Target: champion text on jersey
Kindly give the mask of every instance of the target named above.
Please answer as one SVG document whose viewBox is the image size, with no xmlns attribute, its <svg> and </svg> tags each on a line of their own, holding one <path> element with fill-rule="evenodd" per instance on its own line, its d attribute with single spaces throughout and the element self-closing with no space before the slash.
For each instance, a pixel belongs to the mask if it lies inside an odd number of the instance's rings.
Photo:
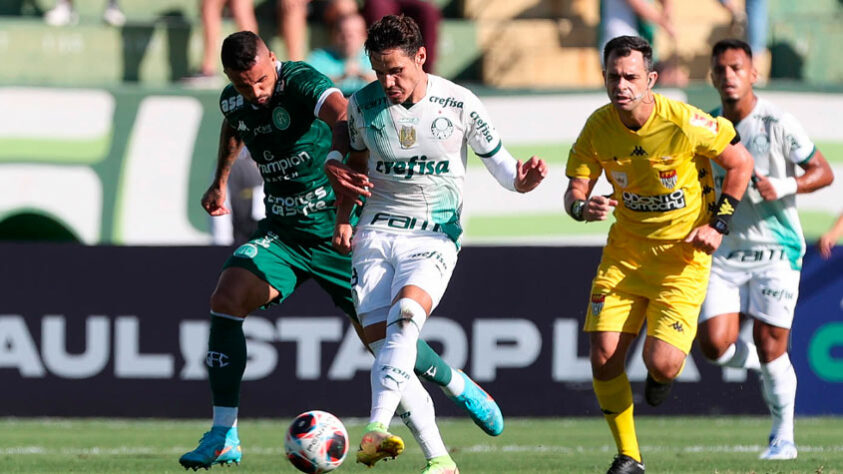
<svg viewBox="0 0 843 474">
<path fill-rule="evenodd" d="M 629 192 L 623 192 L 623 197 L 624 205 L 629 209 L 633 211 L 650 212 L 664 212 L 684 208 L 686 205 L 684 191 L 680 189 L 667 194 L 652 196 L 644 196 Z"/>
<path fill-rule="evenodd" d="M 268 181 L 279 181 L 276 179 L 272 179 L 271 174 L 280 173 L 287 175 L 289 170 L 302 164 L 311 161 L 312 157 L 305 151 L 299 152 L 298 154 L 275 160 L 275 156 L 267 150 L 263 153 L 263 158 L 269 163 L 257 163 L 261 174 Z M 289 179 L 296 176 L 290 176 L 285 179 Z"/>
<path fill-rule="evenodd" d="M 405 179 L 410 179 L 414 174 L 423 175 L 428 175 L 433 174 L 437 175 L 449 173 L 449 160 L 429 160 L 425 155 L 420 156 L 413 156 L 407 161 L 378 161 L 376 165 L 375 171 L 388 175 L 392 174 L 398 176 L 403 175 Z"/>
<path fill-rule="evenodd" d="M 477 128 L 477 132 L 481 134 L 487 142 L 492 142 L 493 138 L 491 130 L 489 123 L 485 121 L 481 118 L 477 112 L 472 111 L 470 115 L 475 124 Z"/>
</svg>

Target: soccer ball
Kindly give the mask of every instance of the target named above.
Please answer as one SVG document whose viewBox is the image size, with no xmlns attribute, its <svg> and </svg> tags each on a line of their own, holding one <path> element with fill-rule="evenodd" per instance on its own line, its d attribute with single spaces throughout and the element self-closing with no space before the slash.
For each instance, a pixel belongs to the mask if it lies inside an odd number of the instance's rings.
<svg viewBox="0 0 843 474">
<path fill-rule="evenodd" d="M 340 466 L 346 457 L 348 450 L 348 437 L 346 429 L 341 421 L 333 415 L 324 411 L 314 410 L 299 414 L 292 422 L 286 433 L 285 444 L 285 449 L 287 457 L 296 468 L 303 472 L 313 474 L 319 474 L 332 471 Z"/>
</svg>

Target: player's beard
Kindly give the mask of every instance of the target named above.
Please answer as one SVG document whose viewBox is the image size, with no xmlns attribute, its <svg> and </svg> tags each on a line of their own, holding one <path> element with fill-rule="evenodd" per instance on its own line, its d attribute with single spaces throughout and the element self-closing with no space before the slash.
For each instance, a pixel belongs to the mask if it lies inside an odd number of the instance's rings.
<svg viewBox="0 0 843 474">
<path fill-rule="evenodd" d="M 277 68 L 273 67 L 273 69 L 275 72 L 275 78 L 272 86 L 270 90 L 270 93 L 267 99 L 264 103 L 260 103 L 256 104 L 260 107 L 269 108 L 273 104 L 278 84 L 279 77 Z"/>
<path fill-rule="evenodd" d="M 740 101 L 740 97 L 724 96 L 726 97 L 722 97 L 722 99 L 723 103 L 732 105 L 736 104 Z"/>
</svg>

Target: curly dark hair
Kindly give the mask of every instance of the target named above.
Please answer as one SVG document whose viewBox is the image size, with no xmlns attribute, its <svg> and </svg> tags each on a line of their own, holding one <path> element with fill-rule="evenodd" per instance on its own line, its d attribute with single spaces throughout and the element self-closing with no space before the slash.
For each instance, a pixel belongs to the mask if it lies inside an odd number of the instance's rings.
<svg viewBox="0 0 843 474">
<path fill-rule="evenodd" d="M 368 37 L 365 43 L 366 50 L 370 53 L 381 53 L 389 49 L 400 48 L 409 56 L 414 56 L 424 44 L 421 32 L 417 24 L 412 18 L 402 15 L 387 15 L 371 25 L 368 31 Z"/>
</svg>

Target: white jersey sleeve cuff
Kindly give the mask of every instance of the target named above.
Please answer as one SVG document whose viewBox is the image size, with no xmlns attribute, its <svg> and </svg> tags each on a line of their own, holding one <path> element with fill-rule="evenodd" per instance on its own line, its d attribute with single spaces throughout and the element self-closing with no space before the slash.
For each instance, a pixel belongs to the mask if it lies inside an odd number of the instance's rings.
<svg viewBox="0 0 843 474">
<path fill-rule="evenodd" d="M 331 94 L 335 92 L 341 94 L 343 93 L 337 88 L 333 87 L 325 90 L 320 96 L 316 104 L 314 111 L 314 116 L 318 118 L 322 107 L 324 103 Z"/>
</svg>

